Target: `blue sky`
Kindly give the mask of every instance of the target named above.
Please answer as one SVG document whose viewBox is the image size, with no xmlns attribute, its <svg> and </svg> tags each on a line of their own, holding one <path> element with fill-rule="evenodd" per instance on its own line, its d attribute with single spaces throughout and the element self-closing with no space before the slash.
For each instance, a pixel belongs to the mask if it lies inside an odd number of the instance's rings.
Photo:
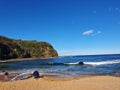
<svg viewBox="0 0 120 90">
<path fill-rule="evenodd" d="M 63 55 L 78 55 L 99 54 L 111 54 L 120 53 L 120 0 L 0 0 L 0 35 L 6 36 L 12 38 L 27 40 L 33 40 L 44 41 L 48 42 L 53 45 L 53 46 L 58 52 L 60 56 Z"/>
</svg>

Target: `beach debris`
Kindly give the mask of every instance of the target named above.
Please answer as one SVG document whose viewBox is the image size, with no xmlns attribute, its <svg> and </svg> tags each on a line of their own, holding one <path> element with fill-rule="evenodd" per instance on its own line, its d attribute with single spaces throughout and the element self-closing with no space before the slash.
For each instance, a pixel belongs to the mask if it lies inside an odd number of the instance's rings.
<svg viewBox="0 0 120 90">
<path fill-rule="evenodd" d="M 38 71 L 34 71 L 33 74 L 34 78 L 39 78 L 40 76 L 39 77 L 39 72 Z"/>
</svg>

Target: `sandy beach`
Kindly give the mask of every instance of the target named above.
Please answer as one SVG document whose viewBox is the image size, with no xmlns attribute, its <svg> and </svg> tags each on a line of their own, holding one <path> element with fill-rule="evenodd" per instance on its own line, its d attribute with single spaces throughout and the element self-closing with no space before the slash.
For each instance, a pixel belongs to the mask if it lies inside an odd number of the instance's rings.
<svg viewBox="0 0 120 90">
<path fill-rule="evenodd" d="M 120 77 L 106 76 L 91 76 L 80 78 L 58 78 L 45 76 L 45 77 L 37 79 L 34 79 L 33 77 L 29 79 L 23 80 L 14 81 L 4 82 L 0 82 L 0 90 L 120 90 Z"/>
</svg>

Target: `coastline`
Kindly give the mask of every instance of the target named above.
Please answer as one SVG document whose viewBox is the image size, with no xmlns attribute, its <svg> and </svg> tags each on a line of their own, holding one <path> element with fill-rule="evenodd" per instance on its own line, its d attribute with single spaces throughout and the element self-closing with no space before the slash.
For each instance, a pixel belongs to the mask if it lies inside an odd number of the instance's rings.
<svg viewBox="0 0 120 90">
<path fill-rule="evenodd" d="M 0 74 L 0 90 L 120 90 L 120 81 L 119 66 L 119 62 L 118 64 L 114 64 L 114 62 L 111 63 L 113 63 L 112 65 L 113 67 L 107 67 L 106 71 L 105 72 L 105 73 L 100 74 L 98 73 L 93 74 L 89 74 L 89 71 L 87 77 L 86 75 L 82 75 L 82 73 L 78 74 L 80 75 L 75 74 L 75 72 L 65 74 L 63 73 L 57 73 L 57 74 L 53 72 L 51 73 L 45 73 L 40 71 L 40 78 L 36 79 L 33 78 L 33 71 L 27 72 L 26 71 L 21 73 L 21 67 L 20 70 L 19 68 L 20 72 L 14 72 L 14 68 L 13 67 L 13 72 L 5 71 L 1 71 Z M 20 62 L 16 62 L 17 61 L 27 60 L 24 62 L 31 60 L 37 60 L 35 61 L 36 63 L 38 59 L 46 59 L 48 58 L 25 58 L 21 59 L 14 60 L 13 59 L 9 61 L 8 60 L 6 61 L 11 63 L 13 60 L 13 64 L 15 60 L 15 64 Z M 88 68 L 86 69 L 92 68 L 93 72 L 94 72 L 94 65 L 93 67 L 85 65 L 87 66 L 82 68 Z M 69 65 L 71 66 L 65 66 L 70 68 L 67 69 L 69 70 L 74 66 Z M 53 70 L 57 68 L 49 68 L 48 66 L 48 70 Z M 110 70 L 114 73 L 108 73 L 106 72 L 108 70 Z M 102 69 L 97 68 L 97 70 L 102 72 Z M 10 64 L 8 63 L 1 63 L 1 66 L 5 64 Z M 105 66 L 109 66 L 109 65 L 108 61 Z M 79 70 L 84 71 L 82 69 L 78 68 L 78 71 L 79 73 Z M 69 61 L 71 59 L 69 58 L 65 58 Z M 76 71 L 77 68 L 76 65 L 74 65 Z M 32 61 L 31 65 L 34 65 Z M 104 70 L 105 68 L 101 66 L 103 69 Z M 18 63 L 16 67 L 17 69 L 18 65 Z M 57 57 L 53 57 L 51 58 L 55 58 Z M 90 59 L 92 58 L 88 58 L 88 60 Z M 115 66 L 115 70 L 114 70 L 113 66 L 114 68 Z M 73 60 L 75 59 L 73 58 L 72 58 Z M 57 59 L 56 59 L 54 60 L 59 60 Z M 98 62 L 101 63 L 101 62 L 102 61 Z M 62 67 L 63 69 L 65 68 L 63 67 Z M 23 63 L 22 64 L 24 67 Z M 75 77 L 73 76 L 76 75 Z M 60 58 L 59 56 L 58 58 Z M 90 65 L 92 65 L 91 63 Z M 82 67 L 81 65 L 80 67 Z M 73 68 L 72 70 L 74 70 Z M 45 67 L 46 69 L 46 66 Z M 67 70 L 66 71 L 67 73 Z M 7 73 L 9 74 L 6 74 Z"/>
<path fill-rule="evenodd" d="M 106 76 L 88 76 L 83 78 L 79 77 L 75 78 L 58 78 L 50 76 L 45 76 L 43 77 L 38 79 L 34 79 L 33 77 L 28 79 L 22 80 L 13 81 L 7 82 L 0 82 L 1 89 L 0 90 L 9 90 L 7 89 L 12 90 L 120 90 L 120 77 Z"/>
<path fill-rule="evenodd" d="M 7 62 L 18 61 L 31 60 L 33 60 L 42 59 L 40 60 L 44 59 L 42 60 L 54 58 L 59 58 L 59 56 L 57 57 L 50 57 L 38 58 L 33 58 L 35 57 L 31 58 L 22 58 L 10 59 L 4 60 L 0 60 L 0 62 Z"/>
<path fill-rule="evenodd" d="M 25 58 L 20 58 L 10 59 L 0 60 L 0 62 L 6 62 L 19 61 L 27 60 L 31 60 L 44 59 L 42 60 L 46 59 L 57 58 L 69 57 L 73 56 L 71 55 L 67 56 L 63 56 L 51 57 L 37 57 Z M 72 55 L 75 56 L 90 56 L 99 55 L 97 56 L 102 55 L 120 55 L 120 54 L 92 54 L 94 55 L 90 54 L 92 55 Z"/>
</svg>

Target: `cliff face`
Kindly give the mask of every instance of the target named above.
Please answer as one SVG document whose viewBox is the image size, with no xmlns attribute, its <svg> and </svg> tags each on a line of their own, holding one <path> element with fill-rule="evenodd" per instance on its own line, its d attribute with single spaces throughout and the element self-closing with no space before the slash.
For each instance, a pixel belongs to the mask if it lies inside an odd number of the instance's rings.
<svg viewBox="0 0 120 90">
<path fill-rule="evenodd" d="M 0 36 L 0 60 L 10 59 L 15 58 L 30 58 L 34 57 L 39 58 L 54 57 L 57 57 L 58 55 L 57 51 L 48 43 L 46 42 L 40 42 L 33 40 L 34 41 L 23 40 L 25 41 L 21 40 L 18 40 L 12 39 L 2 36 Z"/>
</svg>

